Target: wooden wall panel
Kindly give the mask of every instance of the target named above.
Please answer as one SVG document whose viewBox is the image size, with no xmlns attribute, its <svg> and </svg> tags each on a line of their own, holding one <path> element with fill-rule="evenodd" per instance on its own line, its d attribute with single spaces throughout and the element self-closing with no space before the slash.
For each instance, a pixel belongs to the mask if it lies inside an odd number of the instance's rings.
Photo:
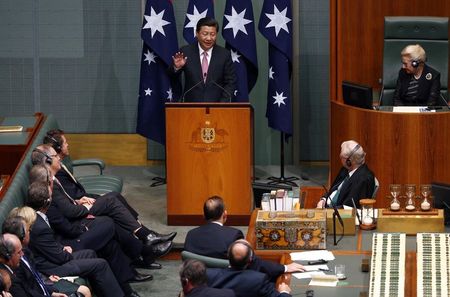
<svg viewBox="0 0 450 297">
<path fill-rule="evenodd" d="M 381 88 L 379 80 L 382 76 L 382 67 L 384 20 L 384 16 L 438 16 L 449 17 L 450 1 L 444 0 L 425 1 L 421 0 L 366 0 L 362 1 L 348 0 L 330 0 L 330 30 L 331 34 L 330 39 L 331 58 L 330 69 L 330 94 L 331 100 L 342 101 L 340 87 L 342 80 L 348 80 L 372 86 L 375 90 Z"/>
<path fill-rule="evenodd" d="M 147 165 L 147 139 L 137 134 L 67 134 L 66 136 L 69 144 L 69 148 L 72 159 L 89 158 L 102 158 L 108 165 L 129 166 L 138 166 Z"/>
</svg>

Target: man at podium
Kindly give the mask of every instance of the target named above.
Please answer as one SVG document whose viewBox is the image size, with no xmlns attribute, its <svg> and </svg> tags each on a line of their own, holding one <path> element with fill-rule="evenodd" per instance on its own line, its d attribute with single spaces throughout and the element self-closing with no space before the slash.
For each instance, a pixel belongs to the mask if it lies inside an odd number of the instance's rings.
<svg viewBox="0 0 450 297">
<path fill-rule="evenodd" d="M 399 72 L 396 88 L 393 98 L 395 106 L 403 105 L 412 106 L 432 106 L 439 105 L 440 85 L 440 73 L 426 64 L 425 65 L 426 57 L 425 50 L 418 44 L 414 45 L 409 45 L 404 48 L 401 53 L 402 68 Z"/>
<path fill-rule="evenodd" d="M 173 57 L 173 64 L 169 69 L 170 76 L 179 80 L 181 79 L 181 73 L 184 72 L 184 87 L 181 100 L 183 102 L 231 102 L 236 88 L 236 77 L 230 51 L 216 44 L 217 33 L 219 28 L 218 22 L 214 19 L 206 17 L 199 20 L 196 26 L 196 34 L 197 42 L 183 47 Z"/>
</svg>

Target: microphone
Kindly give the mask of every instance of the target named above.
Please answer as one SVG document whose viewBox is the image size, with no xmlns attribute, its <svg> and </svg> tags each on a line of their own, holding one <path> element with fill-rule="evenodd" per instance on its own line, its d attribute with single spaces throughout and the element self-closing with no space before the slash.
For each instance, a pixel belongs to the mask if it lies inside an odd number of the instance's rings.
<svg viewBox="0 0 450 297">
<path fill-rule="evenodd" d="M 384 85 L 383 85 L 381 90 L 380 97 L 378 104 L 378 109 L 379 111 L 382 103 L 384 89 Z"/>
<path fill-rule="evenodd" d="M 195 88 L 202 83 L 203 83 L 203 79 L 200 80 L 200 81 L 195 84 L 185 92 L 184 93 L 182 97 L 182 101 L 184 104 L 185 99 L 185 95 L 191 91 Z"/>
<path fill-rule="evenodd" d="M 229 101 L 231 104 L 232 100 L 232 95 L 224 88 L 215 81 L 213 80 L 210 81 L 222 90 L 227 94 L 229 98 Z"/>
<path fill-rule="evenodd" d="M 314 179 L 312 179 L 307 175 L 303 173 L 302 172 L 301 176 L 300 176 L 302 180 L 309 181 L 309 180 L 316 184 L 321 186 L 325 191 L 323 197 L 326 198 L 324 206 L 325 206 L 326 202 L 328 199 L 330 194 L 329 191 L 325 185 L 318 181 Z"/>
<path fill-rule="evenodd" d="M 355 209 L 356 215 L 359 223 L 361 226 L 361 219 L 358 212 L 359 209 L 357 208 L 354 200 L 353 197 L 351 199 L 354 207 Z"/>
<path fill-rule="evenodd" d="M 333 209 L 333 228 L 334 232 L 333 233 L 334 241 L 334 245 L 337 245 L 343 237 L 344 235 L 344 223 L 341 217 L 336 205 L 333 203 L 332 199 L 330 199 L 330 203 Z M 326 199 L 324 204 L 324 208 L 329 198 L 330 194 L 328 189 L 321 183 L 316 180 L 312 179 L 311 179 L 305 174 L 301 174 L 301 176 L 300 176 L 302 180 L 310 180 L 318 185 L 322 186 L 325 190 L 325 194 L 324 196 Z M 336 225 L 335 220 L 336 216 L 342 228 L 342 233 L 339 239 L 340 240 L 336 240 Z"/>
<path fill-rule="evenodd" d="M 445 107 L 446 105 L 449 110 L 450 110 L 450 106 L 448 102 L 447 103 L 447 99 L 446 101 L 442 93 L 439 92 L 439 99 L 440 97 L 445 104 Z"/>
</svg>

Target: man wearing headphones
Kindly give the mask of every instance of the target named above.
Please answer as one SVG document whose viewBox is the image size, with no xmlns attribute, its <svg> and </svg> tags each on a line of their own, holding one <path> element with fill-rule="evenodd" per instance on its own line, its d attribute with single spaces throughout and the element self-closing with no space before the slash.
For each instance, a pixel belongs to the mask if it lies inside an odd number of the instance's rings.
<svg viewBox="0 0 450 297">
<path fill-rule="evenodd" d="M 374 175 L 365 163 L 365 153 L 361 145 L 352 140 L 342 142 L 341 147 L 340 158 L 343 166 L 339 172 L 328 193 L 318 202 L 317 207 L 322 208 L 326 206 L 330 207 L 334 205 L 341 208 L 344 205 L 354 207 L 354 203 L 358 208 L 360 207 L 359 200 L 365 198 L 372 197 L 375 186 L 375 180 Z"/>
<path fill-rule="evenodd" d="M 182 287 L 182 291 L 178 297 L 208 297 L 212 296 L 217 297 L 236 297 L 235 293 L 230 289 L 223 289 L 211 288 L 207 286 L 207 281 L 206 268 L 204 264 L 200 260 L 185 260 L 181 266 L 179 274 Z"/>
<path fill-rule="evenodd" d="M 250 245 L 247 241 L 241 239 L 232 243 L 228 250 L 228 257 L 230 264 L 230 268 L 222 269 L 207 269 L 208 286 L 216 288 L 225 288 L 232 289 L 238 297 L 289 297 L 291 291 L 287 283 L 281 282 L 276 289 L 274 283 L 270 282 L 267 275 L 263 273 L 249 269 L 248 268 L 254 256 L 254 252 Z"/>
<path fill-rule="evenodd" d="M 444 101 L 439 99 L 440 93 L 440 73 L 426 64 L 425 65 L 426 57 L 425 50 L 418 44 L 414 45 L 409 45 L 404 48 L 401 53 L 401 59 L 402 67 L 399 71 L 396 88 L 393 99 L 395 107 L 403 105 L 410 106 L 429 106 L 442 105 Z"/>
</svg>

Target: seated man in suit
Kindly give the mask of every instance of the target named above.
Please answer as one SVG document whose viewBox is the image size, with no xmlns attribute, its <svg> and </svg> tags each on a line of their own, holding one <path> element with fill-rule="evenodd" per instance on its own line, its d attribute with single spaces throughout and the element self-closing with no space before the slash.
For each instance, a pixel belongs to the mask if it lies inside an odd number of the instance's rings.
<svg viewBox="0 0 450 297">
<path fill-rule="evenodd" d="M 395 91 L 393 97 L 394 105 L 398 106 L 399 105 L 432 106 L 445 104 L 444 100 L 439 98 L 440 96 L 440 73 L 426 64 L 426 54 L 424 49 L 418 44 L 414 45 L 409 45 L 404 48 L 401 53 L 401 59 L 402 67 L 399 72 Z"/>
<path fill-rule="evenodd" d="M 229 289 L 223 289 L 211 288 L 207 286 L 207 280 L 206 269 L 205 265 L 201 262 L 196 260 L 185 260 L 182 265 L 179 273 L 182 286 L 182 291 L 178 297 L 208 297 L 212 296 L 217 297 L 234 297 L 236 296 L 233 290 Z"/>
<path fill-rule="evenodd" d="M 198 101 L 199 102 L 214 102 L 223 101 L 228 102 L 232 100 L 236 87 L 236 77 L 230 51 L 216 44 L 216 40 L 219 26 L 217 21 L 206 16 L 198 21 L 196 27 L 196 35 L 198 42 L 182 47 L 173 57 L 173 65 L 168 69 L 169 73 L 173 78 L 180 79 L 183 72 L 185 81 L 182 99 L 188 102 Z"/>
<path fill-rule="evenodd" d="M 222 269 L 207 269 L 208 286 L 216 288 L 225 288 L 232 289 L 238 297 L 286 297 L 291 296 L 289 286 L 283 282 L 279 284 L 277 290 L 273 283 L 269 281 L 268 276 L 265 274 L 254 270 L 248 269 L 249 264 L 251 263 L 254 256 L 254 252 L 248 243 L 244 240 L 238 240 L 230 245 L 228 252 L 228 258 L 230 262 L 230 268 Z"/>
<path fill-rule="evenodd" d="M 41 272 L 47 275 L 71 276 L 76 275 L 88 278 L 93 288 L 94 293 L 99 296 L 136 297 L 140 296 L 130 288 L 128 281 L 134 277 L 134 273 L 128 265 L 125 260 L 119 257 L 117 248 L 113 246 L 104 251 L 106 257 L 109 252 L 111 256 L 109 261 L 114 264 L 116 268 L 114 272 L 111 269 L 106 260 L 98 258 L 95 252 L 89 249 L 73 251 L 71 247 L 61 245 L 57 240 L 51 228 L 46 215 L 47 210 L 52 200 L 48 184 L 36 182 L 30 185 L 27 204 L 36 211 L 37 215 L 30 234 L 30 241 L 29 246 L 35 257 L 36 268 Z"/>
<path fill-rule="evenodd" d="M 41 145 L 33 150 L 32 157 L 32 163 L 36 165 L 39 164 L 48 166 L 53 177 L 53 181 L 52 204 L 48 212 L 48 217 L 55 231 L 64 236 L 70 235 L 70 231 L 71 225 L 67 221 L 73 224 L 85 224 L 87 220 L 92 220 L 99 216 L 111 218 L 115 222 L 116 232 L 124 250 L 133 260 L 141 253 L 149 268 L 160 268 L 159 264 L 155 267 L 151 267 L 154 259 L 163 255 L 170 251 L 172 244 L 172 240 L 176 234 L 175 232 L 165 235 L 157 234 L 140 223 L 130 212 L 127 207 L 116 198 L 115 195 L 106 194 L 95 199 L 84 197 L 80 199 L 75 199 L 70 196 L 55 175 L 61 168 L 61 164 L 59 156 L 51 146 L 47 145 Z M 148 249 L 143 250 L 143 245 L 150 247 L 150 252 L 146 253 Z M 66 219 L 68 220 L 61 220 L 61 215 Z M 131 244 L 133 248 L 130 249 Z"/>
<path fill-rule="evenodd" d="M 51 279 L 44 280 L 35 267 L 33 256 L 31 252 L 27 247 L 29 242 L 29 228 L 26 227 L 26 223 L 22 217 L 15 216 L 9 217 L 3 222 L 2 229 L 3 234 L 9 233 L 17 236 L 21 242 L 24 255 L 20 258 L 20 265 L 14 270 L 14 277 L 10 291 L 15 297 L 26 296 L 40 297 L 49 296 L 55 297 L 61 295 L 57 293 L 65 294 L 64 296 L 77 293 L 81 293 L 86 297 L 92 296 L 88 287 L 65 281 L 61 281 L 58 276 L 52 276 Z M 50 283 L 53 285 L 48 285 Z"/>
<path fill-rule="evenodd" d="M 361 145 L 352 140 L 342 142 L 341 147 L 340 158 L 343 166 L 334 181 L 328 193 L 318 202 L 317 207 L 321 208 L 334 205 L 338 207 L 345 205 L 354 208 L 353 201 L 358 209 L 360 207 L 359 200 L 363 198 L 370 198 L 373 194 L 375 186 L 375 180 L 373 172 L 368 167 L 365 163 L 365 158 L 366 154 Z"/>
<path fill-rule="evenodd" d="M 218 196 L 213 196 L 206 200 L 203 207 L 204 215 L 207 222 L 206 224 L 191 230 L 187 234 L 184 247 L 185 250 L 194 253 L 215 258 L 228 259 L 227 251 L 229 247 L 234 241 L 245 238 L 240 230 L 232 227 L 224 226 L 227 219 L 227 212 L 222 198 Z M 254 256 L 248 268 L 268 274 L 271 280 L 275 281 L 278 276 L 284 273 L 298 272 L 303 270 L 303 266 L 295 262 L 284 266 L 275 262 L 263 260 Z"/>
</svg>

